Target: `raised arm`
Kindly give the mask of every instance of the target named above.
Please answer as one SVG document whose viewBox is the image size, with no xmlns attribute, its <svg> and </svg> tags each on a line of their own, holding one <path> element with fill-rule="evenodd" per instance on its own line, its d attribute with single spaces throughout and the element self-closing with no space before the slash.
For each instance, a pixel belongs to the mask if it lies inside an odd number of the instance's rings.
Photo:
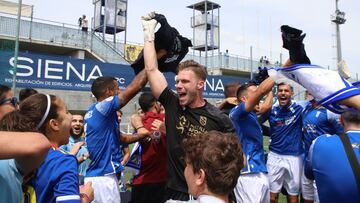
<svg viewBox="0 0 360 203">
<path fill-rule="evenodd" d="M 271 109 L 273 102 L 273 96 L 272 91 L 268 91 L 270 92 L 268 93 L 264 102 L 260 104 L 260 108 L 258 112 L 257 111 L 257 115 L 261 115 Z"/>
<path fill-rule="evenodd" d="M 144 87 L 147 82 L 147 78 L 146 75 L 145 70 L 142 70 L 141 72 L 137 74 L 130 84 L 126 87 L 124 91 L 120 91 L 118 95 L 120 104 L 120 108 L 126 105 L 140 90 Z"/>
<path fill-rule="evenodd" d="M 8 159 L 15 158 L 18 168 L 23 175 L 27 175 L 35 169 L 42 163 L 45 158 L 50 147 L 50 143 L 45 136 L 39 133 L 31 132 L 10 132 L 0 131 L 0 146 L 2 146 L 0 150 L 0 159 Z"/>
<path fill-rule="evenodd" d="M 145 16 L 142 16 L 142 22 L 144 34 L 144 58 L 146 74 L 150 85 L 153 96 L 157 99 L 158 99 L 160 95 L 163 91 L 168 85 L 164 75 L 159 71 L 158 67 L 157 58 L 157 54 L 155 48 L 154 42 L 155 38 L 155 34 L 154 31 L 157 24 L 157 20 L 153 19 L 155 17 L 155 13 L 151 13 Z"/>
<path fill-rule="evenodd" d="M 254 93 L 250 95 L 248 99 L 245 103 L 245 110 L 248 112 L 252 111 L 255 107 L 265 95 L 269 93 L 272 89 L 274 85 L 274 82 L 270 77 L 261 82 L 259 86 Z"/>
</svg>

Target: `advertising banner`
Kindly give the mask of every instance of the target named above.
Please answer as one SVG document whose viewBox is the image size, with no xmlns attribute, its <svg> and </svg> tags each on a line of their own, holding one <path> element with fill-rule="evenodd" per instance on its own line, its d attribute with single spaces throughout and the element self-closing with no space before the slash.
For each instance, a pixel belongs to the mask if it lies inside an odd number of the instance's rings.
<svg viewBox="0 0 360 203">
<path fill-rule="evenodd" d="M 47 55 L 19 52 L 16 80 L 17 87 L 22 88 L 28 87 L 37 88 L 84 91 L 90 91 L 92 82 L 99 76 L 111 76 L 116 78 L 119 82 L 120 88 L 124 89 L 132 80 L 135 76 L 133 70 L 129 65 L 125 65 L 108 63 L 103 63 L 98 61 L 75 59 L 70 57 Z M 235 81 L 245 82 L 246 78 L 223 76 L 208 76 L 204 90 L 204 97 L 209 98 L 223 98 L 224 87 L 227 83 Z M 0 84 L 4 84 L 11 87 L 12 84 L 14 60 L 14 52 L 0 51 Z M 172 73 L 166 73 L 165 76 L 171 89 L 175 90 L 175 75 Z"/>
</svg>

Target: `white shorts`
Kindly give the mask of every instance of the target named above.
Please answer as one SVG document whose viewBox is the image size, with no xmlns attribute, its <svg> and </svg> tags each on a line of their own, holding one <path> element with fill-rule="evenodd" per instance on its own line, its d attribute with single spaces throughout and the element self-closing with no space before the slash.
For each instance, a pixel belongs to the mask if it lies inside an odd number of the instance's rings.
<svg viewBox="0 0 360 203">
<path fill-rule="evenodd" d="M 92 182 L 92 186 L 94 190 L 94 198 L 93 203 L 117 203 L 121 202 L 118 183 L 118 180 L 115 173 L 110 175 L 94 177 L 85 177 L 85 184 L 90 181 Z"/>
<path fill-rule="evenodd" d="M 314 200 L 315 203 L 318 203 L 319 201 L 318 195 L 317 193 L 317 189 L 315 183 L 315 181 L 313 180 L 308 179 L 305 175 L 303 170 L 302 176 L 301 179 L 301 185 L 302 197 L 306 200 Z"/>
<path fill-rule="evenodd" d="M 286 189 L 288 194 L 294 196 L 299 194 L 300 188 L 300 184 L 301 176 L 303 169 L 303 161 L 301 156 L 281 155 L 275 153 L 270 151 L 268 155 L 267 165 L 269 182 L 270 186 L 270 193 L 280 193 L 282 186 Z"/>
<path fill-rule="evenodd" d="M 266 174 L 262 173 L 258 173 L 256 174 L 241 174 L 238 179 L 236 186 L 234 189 L 234 191 L 236 198 L 237 203 L 269 203 L 270 199 L 269 182 Z"/>
</svg>

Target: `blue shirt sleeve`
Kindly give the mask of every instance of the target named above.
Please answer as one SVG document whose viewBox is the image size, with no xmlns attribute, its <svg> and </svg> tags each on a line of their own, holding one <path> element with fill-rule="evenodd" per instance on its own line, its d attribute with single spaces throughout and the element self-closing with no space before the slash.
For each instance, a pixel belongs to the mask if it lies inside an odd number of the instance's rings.
<svg viewBox="0 0 360 203">
<path fill-rule="evenodd" d="M 56 198 L 56 202 L 61 203 L 79 203 L 80 201 L 79 190 L 78 180 L 78 176 L 77 161 L 75 157 L 71 155 L 65 155 L 60 158 L 62 159 L 57 159 L 57 170 L 52 174 L 58 176 L 58 183 L 55 185 L 54 190 L 54 195 Z"/>
<path fill-rule="evenodd" d="M 313 173 L 312 164 L 313 152 L 315 144 L 317 139 L 314 139 L 310 147 L 309 152 L 305 160 L 305 164 L 304 168 L 305 167 L 304 171 L 305 175 L 308 179 L 314 180 L 315 179 Z"/>
<path fill-rule="evenodd" d="M 238 106 L 234 107 L 230 112 L 230 113 L 229 117 L 233 119 L 240 119 L 248 115 L 250 113 L 245 110 L 245 103 L 243 102 L 241 102 Z"/>
<path fill-rule="evenodd" d="M 97 103 L 95 107 L 103 116 L 107 116 L 108 114 L 118 110 L 120 107 L 119 99 L 117 95 L 109 97 L 102 101 Z"/>
</svg>

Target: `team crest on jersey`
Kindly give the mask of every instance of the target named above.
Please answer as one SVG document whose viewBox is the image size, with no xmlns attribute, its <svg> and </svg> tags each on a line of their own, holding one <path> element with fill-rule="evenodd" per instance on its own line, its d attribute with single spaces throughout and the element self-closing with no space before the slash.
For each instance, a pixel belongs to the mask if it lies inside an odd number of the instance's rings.
<svg viewBox="0 0 360 203">
<path fill-rule="evenodd" d="M 199 121 L 202 126 L 205 126 L 207 122 L 207 118 L 208 117 L 200 116 Z"/>
</svg>

